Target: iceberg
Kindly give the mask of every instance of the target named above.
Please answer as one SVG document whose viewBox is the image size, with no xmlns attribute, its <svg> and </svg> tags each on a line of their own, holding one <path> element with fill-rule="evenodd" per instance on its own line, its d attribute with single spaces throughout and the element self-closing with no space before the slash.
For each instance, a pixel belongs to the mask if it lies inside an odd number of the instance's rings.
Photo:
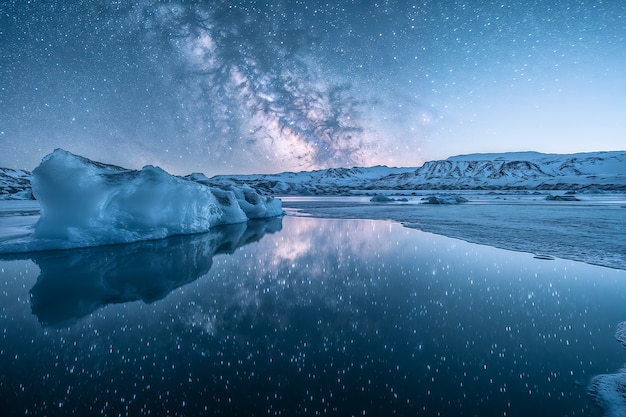
<svg viewBox="0 0 626 417">
<path fill-rule="evenodd" d="M 596 404 L 602 408 L 606 417 L 622 417 L 626 416 L 626 397 L 624 394 L 626 391 L 626 366 L 614 374 L 604 374 L 598 375 L 592 378 L 588 387 L 588 393 L 593 399 Z M 622 346 L 626 349 L 626 322 L 622 322 L 618 324 L 615 336 Z"/>
<path fill-rule="evenodd" d="M 171 175 L 162 169 L 149 165 L 139 170 L 132 170 L 93 161 L 58 148 L 43 159 L 39 166 L 33 171 L 32 190 L 41 207 L 41 217 L 34 226 L 32 235 L 19 241 L 1 242 L 0 252 L 18 252 L 85 247 L 158 239 L 175 235 L 190 234 L 207 232 L 214 226 L 247 222 L 251 218 L 267 218 L 282 215 L 282 204 L 280 200 L 269 197 L 261 197 L 252 188 L 224 190 L 213 188 L 196 181 Z"/>
<path fill-rule="evenodd" d="M 229 193 L 232 193 L 236 199 L 239 206 L 244 212 L 249 219 L 260 219 L 278 216 L 283 213 L 281 200 L 272 197 L 259 195 L 254 189 L 246 184 L 235 185 L 229 182 L 216 182 L 199 173 L 194 173 L 184 178 L 208 186 L 216 196 L 224 196 Z"/>
</svg>

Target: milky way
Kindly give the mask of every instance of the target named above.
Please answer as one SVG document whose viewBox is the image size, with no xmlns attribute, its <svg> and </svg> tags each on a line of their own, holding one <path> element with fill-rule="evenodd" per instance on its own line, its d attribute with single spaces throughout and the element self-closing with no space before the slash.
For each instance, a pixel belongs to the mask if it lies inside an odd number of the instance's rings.
<svg viewBox="0 0 626 417">
<path fill-rule="evenodd" d="M 96 159 L 134 168 L 147 164 L 157 164 L 176 173 L 248 173 L 378 164 L 408 165 L 460 153 L 533 149 L 550 152 L 620 149 L 626 144 L 626 53 L 626 4 L 621 1 L 498 2 L 488 1 L 348 1 L 333 3 L 314 1 L 15 1 L 0 4 L 0 166 L 31 169 L 56 146 Z"/>
</svg>

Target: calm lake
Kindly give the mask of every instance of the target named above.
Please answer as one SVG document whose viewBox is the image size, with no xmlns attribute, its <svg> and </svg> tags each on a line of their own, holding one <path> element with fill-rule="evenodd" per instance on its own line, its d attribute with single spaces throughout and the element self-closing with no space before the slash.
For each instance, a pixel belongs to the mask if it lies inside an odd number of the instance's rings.
<svg viewBox="0 0 626 417">
<path fill-rule="evenodd" d="M 626 272 L 571 261 L 534 259 L 532 254 L 507 251 L 405 228 L 393 222 L 365 220 L 335 220 L 288 216 L 281 219 L 220 228 L 210 233 L 136 244 L 0 257 L 0 400 L 3 415 L 170 415 L 324 415 L 559 416 L 602 415 L 587 393 L 588 382 L 595 374 L 614 373 L 626 363 L 626 352 L 614 338 L 616 325 L 626 319 Z"/>
</svg>

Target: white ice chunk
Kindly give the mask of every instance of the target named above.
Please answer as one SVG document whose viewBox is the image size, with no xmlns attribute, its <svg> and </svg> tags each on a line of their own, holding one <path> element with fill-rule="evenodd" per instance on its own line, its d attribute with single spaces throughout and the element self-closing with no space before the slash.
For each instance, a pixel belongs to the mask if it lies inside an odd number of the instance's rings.
<svg viewBox="0 0 626 417">
<path fill-rule="evenodd" d="M 253 216 L 247 216 L 246 211 L 252 212 L 248 206 L 243 211 L 236 195 L 236 189 L 228 190 L 213 189 L 200 183 L 171 175 L 158 167 L 147 166 L 138 171 L 102 164 L 58 149 L 43 159 L 41 163 L 33 172 L 32 186 L 33 192 L 41 206 L 41 216 L 35 227 L 31 242 L 23 242 L 22 249 L 17 245 L 9 245 L 0 251 L 58 249 L 128 242 L 161 238 L 173 235 L 205 232 L 215 225 L 240 223 L 252 218 L 272 217 L 282 214 L 281 200 L 266 198 L 259 202 Z M 251 189 L 240 193 L 259 196 Z"/>
<path fill-rule="evenodd" d="M 242 186 L 228 186 L 224 188 L 234 193 L 234 194 L 241 208 L 249 219 L 258 219 L 278 216 L 282 214 L 282 205 L 281 201 L 272 197 L 260 196 L 255 190 L 248 186 L 244 185 Z"/>
<path fill-rule="evenodd" d="M 237 185 L 231 180 L 221 178 L 217 180 L 208 178 L 204 174 L 198 173 L 193 173 L 185 178 L 209 186 L 214 193 L 216 192 L 216 186 L 220 188 L 219 192 L 228 191 L 233 193 L 239 205 L 249 219 L 258 219 L 278 216 L 283 213 L 281 201 L 272 197 L 264 197 L 251 187 L 245 184 L 241 184 Z"/>
</svg>

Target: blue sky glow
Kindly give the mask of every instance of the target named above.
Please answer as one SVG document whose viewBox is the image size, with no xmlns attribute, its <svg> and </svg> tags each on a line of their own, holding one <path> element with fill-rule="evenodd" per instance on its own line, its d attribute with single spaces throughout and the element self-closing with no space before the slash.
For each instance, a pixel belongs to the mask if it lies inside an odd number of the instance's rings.
<svg viewBox="0 0 626 417">
<path fill-rule="evenodd" d="M 153 163 L 179 175 L 199 170 L 205 174 L 271 172 L 360 165 L 418 166 L 425 161 L 463 153 L 531 150 L 559 153 L 625 149 L 626 141 L 626 3 L 619 1 L 413 1 L 345 1 L 334 3 L 318 1 L 177 1 L 159 0 L 111 1 L 11 1 L 0 4 L 0 166 L 33 169 L 44 155 L 59 147 L 102 161 L 133 168 Z"/>
</svg>

